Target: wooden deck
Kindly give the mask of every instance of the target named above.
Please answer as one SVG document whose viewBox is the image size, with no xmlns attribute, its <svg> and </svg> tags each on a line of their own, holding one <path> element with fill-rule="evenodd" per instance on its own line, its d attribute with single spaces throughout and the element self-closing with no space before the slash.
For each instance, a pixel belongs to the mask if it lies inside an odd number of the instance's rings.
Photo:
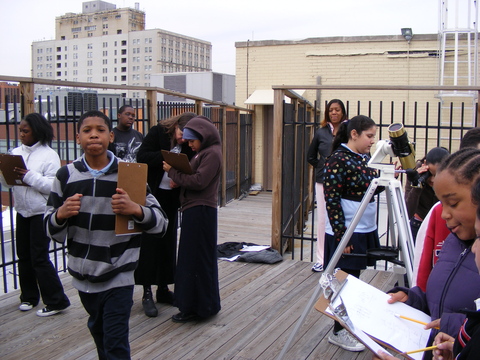
<svg viewBox="0 0 480 360">
<path fill-rule="evenodd" d="M 183 324 L 172 323 L 171 316 L 178 311 L 175 307 L 157 304 L 160 315 L 156 318 L 148 318 L 143 313 L 141 302 L 142 291 L 140 287 L 136 288 L 130 323 L 130 340 L 133 359 L 273 359 L 277 357 L 318 284 L 319 274 L 310 270 L 311 262 L 285 260 L 274 265 L 219 261 L 219 274 L 222 309 L 218 315 L 204 322 Z M 19 291 L 14 291 L 0 297 L 0 356 L 1 360 L 14 359 L 96 359 L 95 346 L 86 326 L 87 316 L 80 302 L 77 292 L 70 284 L 70 276 L 65 274 L 61 277 L 72 304 L 65 312 L 48 318 L 36 317 L 35 311 L 23 312 L 18 311 Z M 262 243 L 269 243 L 270 226 L 269 213 L 269 194 L 259 194 L 230 204 L 219 212 L 219 242 L 232 241 Z M 371 359 L 371 352 L 350 353 L 328 343 L 327 338 L 334 322 L 312 308 L 287 354 L 286 359 Z M 391 288 L 394 280 L 392 274 L 367 269 L 362 275 L 362 279 L 384 290 Z"/>
</svg>

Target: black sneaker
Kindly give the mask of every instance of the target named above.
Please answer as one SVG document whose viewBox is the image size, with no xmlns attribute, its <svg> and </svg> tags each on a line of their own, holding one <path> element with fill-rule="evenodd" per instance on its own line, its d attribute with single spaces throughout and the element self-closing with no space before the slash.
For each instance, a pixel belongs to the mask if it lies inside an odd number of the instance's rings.
<svg viewBox="0 0 480 360">
<path fill-rule="evenodd" d="M 28 311 L 32 309 L 34 307 L 33 304 L 32 304 L 28 302 L 22 302 L 19 307 L 19 310 L 24 311 Z"/>
<path fill-rule="evenodd" d="M 45 307 L 41 309 L 36 312 L 36 315 L 42 317 L 46 317 L 51 316 L 57 314 L 61 312 L 66 309 L 52 309 L 48 306 Z"/>
</svg>

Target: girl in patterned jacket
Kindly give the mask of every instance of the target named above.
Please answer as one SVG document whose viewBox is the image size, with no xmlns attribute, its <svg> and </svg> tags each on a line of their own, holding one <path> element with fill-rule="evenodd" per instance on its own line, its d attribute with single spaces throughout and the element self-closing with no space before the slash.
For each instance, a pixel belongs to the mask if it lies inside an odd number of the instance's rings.
<svg viewBox="0 0 480 360">
<path fill-rule="evenodd" d="M 375 141 L 376 129 L 375 122 L 367 116 L 359 115 L 346 122 L 342 123 L 333 142 L 333 154 L 326 160 L 324 179 L 324 191 L 328 217 L 325 238 L 325 260 L 324 267 L 327 266 L 346 230 L 353 218 L 372 180 L 378 176 L 377 171 L 368 167 L 370 150 Z M 379 247 L 379 242 L 376 223 L 376 204 L 373 199 L 367 206 L 363 215 L 343 252 L 344 256 L 338 262 L 337 267 L 354 276 L 359 277 L 360 271 L 370 265 L 366 257 L 351 257 L 346 254 L 366 254 L 367 249 Z M 329 342 L 349 351 L 362 351 L 365 347 L 349 334 L 339 323 L 335 322 L 333 334 L 329 336 Z M 383 187 L 378 187 L 376 193 L 383 191 Z"/>
</svg>

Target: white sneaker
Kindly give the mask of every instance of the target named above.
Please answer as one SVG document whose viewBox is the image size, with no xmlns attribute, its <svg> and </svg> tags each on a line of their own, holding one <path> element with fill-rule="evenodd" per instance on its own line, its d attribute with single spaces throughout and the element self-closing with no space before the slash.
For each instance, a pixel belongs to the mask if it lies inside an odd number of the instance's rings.
<svg viewBox="0 0 480 360">
<path fill-rule="evenodd" d="M 312 267 L 312 271 L 315 272 L 322 272 L 324 270 L 323 265 L 322 263 L 316 262 Z"/>
<path fill-rule="evenodd" d="M 24 311 L 28 311 L 32 309 L 33 307 L 33 305 L 31 303 L 27 302 L 22 302 L 19 307 L 19 310 Z"/>
<path fill-rule="evenodd" d="M 355 352 L 359 352 L 365 350 L 365 346 L 361 343 L 349 333 L 346 329 L 342 329 L 336 334 L 332 333 L 328 338 L 329 342 L 344 349 L 345 350 Z"/>
</svg>

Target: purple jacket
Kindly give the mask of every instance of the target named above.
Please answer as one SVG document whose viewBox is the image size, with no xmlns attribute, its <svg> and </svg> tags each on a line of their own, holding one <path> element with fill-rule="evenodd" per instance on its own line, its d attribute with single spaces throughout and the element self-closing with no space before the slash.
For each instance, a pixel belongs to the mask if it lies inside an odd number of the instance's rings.
<svg viewBox="0 0 480 360">
<path fill-rule="evenodd" d="M 423 311 L 431 316 L 432 320 L 441 318 L 440 331 L 456 337 L 460 328 L 466 317 L 465 315 L 457 312 L 462 309 L 476 310 L 474 300 L 480 297 L 480 276 L 474 260 L 474 256 L 468 243 L 457 238 L 455 234 L 450 234 L 446 239 L 439 255 L 439 259 L 435 265 L 427 281 L 426 294 L 418 286 L 408 289 L 398 287 L 390 292 L 396 292 L 401 290 L 409 294 L 406 304 Z M 438 331 L 432 330 L 431 340 Z"/>
</svg>

